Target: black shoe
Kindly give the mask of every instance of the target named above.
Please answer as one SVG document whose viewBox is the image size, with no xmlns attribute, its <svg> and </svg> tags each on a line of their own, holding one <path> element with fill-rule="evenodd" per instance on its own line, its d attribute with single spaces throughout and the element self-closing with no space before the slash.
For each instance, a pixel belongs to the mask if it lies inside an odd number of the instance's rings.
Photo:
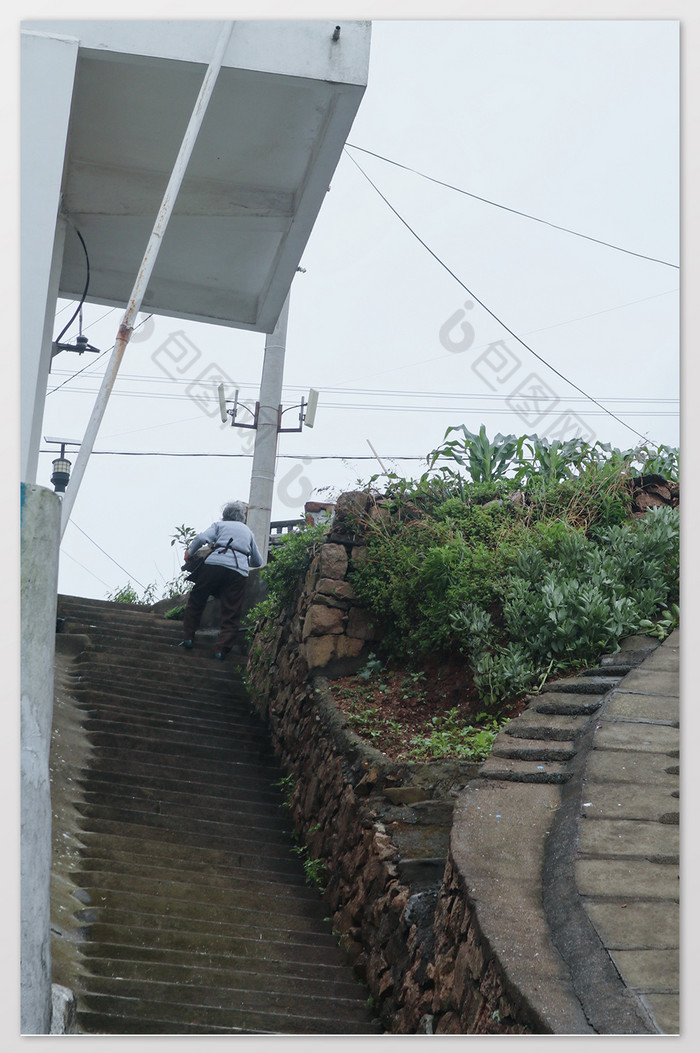
<svg viewBox="0 0 700 1053">
<path fill-rule="evenodd" d="M 195 642 L 191 639 L 186 639 L 181 641 L 178 646 L 187 649 L 192 649 Z"/>
</svg>

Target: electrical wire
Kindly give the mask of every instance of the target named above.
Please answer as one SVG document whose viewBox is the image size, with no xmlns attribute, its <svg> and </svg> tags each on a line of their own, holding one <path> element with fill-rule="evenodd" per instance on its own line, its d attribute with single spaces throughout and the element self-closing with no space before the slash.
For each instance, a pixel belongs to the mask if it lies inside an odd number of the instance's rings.
<svg viewBox="0 0 700 1053">
<path fill-rule="evenodd" d="M 66 332 L 80 312 L 85 301 L 89 287 L 90 281 L 90 264 L 86 244 L 80 232 L 70 218 L 66 216 L 68 222 L 75 232 L 79 239 L 83 249 L 85 257 L 86 269 L 86 279 L 82 297 L 75 311 L 68 322 L 53 343 L 59 343 Z"/>
<path fill-rule="evenodd" d="M 62 388 L 72 380 L 96 364 L 107 354 L 114 350 L 115 343 L 111 347 L 102 352 L 99 356 L 88 363 L 83 367 L 60 384 L 46 393 L 47 396 L 54 393 Z M 133 327 L 133 331 L 136 331 L 153 316 L 148 314 L 137 326 Z"/>
<path fill-rule="evenodd" d="M 471 290 L 424 241 L 388 200 L 351 154 L 346 154 L 392 212 L 426 250 L 488 314 L 500 325 L 517 341 L 539 361 L 564 381 L 591 401 L 607 414 L 640 438 L 647 442 L 647 436 L 640 432 L 604 406 L 548 362 L 524 341 Z"/>
<path fill-rule="evenodd" d="M 620 246 L 582 233 L 572 229 L 535 216 L 480 196 L 448 183 L 437 179 L 415 169 L 374 152 L 347 142 L 346 146 L 374 157 L 394 166 L 417 175 L 429 181 L 474 199 L 550 227 L 627 254 L 679 270 L 679 265 L 624 248 Z"/>
<path fill-rule="evenodd" d="M 67 557 L 83 569 L 107 588 L 110 588 L 109 584 L 102 579 L 82 563 L 66 551 L 62 549 L 62 555 Z"/>
<path fill-rule="evenodd" d="M 509 399 L 511 395 L 483 392 L 447 392 L 423 390 L 419 391 L 387 389 L 337 387 L 323 387 L 324 397 L 330 394 L 369 397 L 408 398 L 424 400 L 429 399 L 479 399 L 496 401 Z M 160 392 L 152 392 L 145 390 L 127 390 L 114 392 L 127 397 L 146 397 L 153 400 L 184 401 L 192 401 L 191 396 L 182 393 Z M 639 404 L 678 404 L 678 397 L 611 396 L 605 396 L 607 402 Z M 139 374 L 123 375 L 120 379 L 146 382 L 163 383 L 162 378 L 153 378 Z M 306 393 L 308 386 L 291 384 L 284 387 L 283 392 L 291 397 L 299 393 Z M 573 395 L 567 400 L 572 403 L 584 403 L 589 401 L 589 396 Z M 339 406 L 366 408 L 357 402 L 333 403 L 333 408 Z M 97 389 L 90 388 L 75 392 L 74 394 L 94 394 Z M 240 392 L 249 388 L 256 390 L 255 385 L 247 383 L 239 386 Z M 210 395 L 205 401 L 218 406 L 218 398 Z M 172 378 L 172 384 L 192 383 L 178 378 Z M 416 408 L 406 404 L 397 408 L 407 409 Z M 239 397 L 239 403 L 252 400 L 252 395 L 248 400 Z M 199 419 L 195 417 L 182 418 L 182 421 Z M 332 405 L 324 401 L 324 407 Z"/>
<path fill-rule="evenodd" d="M 94 545 L 124 573 L 132 580 L 145 589 L 147 587 L 134 576 L 129 574 L 129 572 L 111 556 L 81 528 L 80 528 L 73 518 L 69 522 Z"/>
</svg>

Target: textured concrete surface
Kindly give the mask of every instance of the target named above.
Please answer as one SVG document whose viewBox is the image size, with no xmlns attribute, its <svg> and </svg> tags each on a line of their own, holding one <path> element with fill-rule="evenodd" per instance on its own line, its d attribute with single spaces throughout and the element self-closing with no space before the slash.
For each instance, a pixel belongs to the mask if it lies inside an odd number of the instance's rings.
<svg viewBox="0 0 700 1053">
<path fill-rule="evenodd" d="M 607 690 L 601 695 L 602 680 L 594 669 L 550 685 L 498 736 L 494 752 L 457 803 L 451 851 L 475 902 L 479 923 L 509 979 L 540 1018 L 543 1030 L 561 1034 L 659 1035 L 679 1034 L 679 637 L 676 631 L 663 643 L 639 636 L 623 642 L 621 653 L 601 659 Z M 552 745 L 567 749 L 570 760 L 560 760 Z"/>
<path fill-rule="evenodd" d="M 592 746 L 585 765 L 576 879 L 583 906 L 628 990 L 646 1007 L 659 1033 L 679 1034 L 679 936 L 678 907 L 680 874 L 679 855 L 679 634 L 677 630 L 637 668 L 623 679 L 597 717 Z"/>
</svg>

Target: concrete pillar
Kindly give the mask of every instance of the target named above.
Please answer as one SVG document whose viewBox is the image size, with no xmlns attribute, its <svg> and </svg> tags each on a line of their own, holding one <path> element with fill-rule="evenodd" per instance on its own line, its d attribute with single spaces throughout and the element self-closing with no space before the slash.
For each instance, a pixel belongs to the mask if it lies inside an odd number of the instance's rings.
<svg viewBox="0 0 700 1053">
<path fill-rule="evenodd" d="M 59 219 L 61 187 L 78 50 L 78 41 L 35 33 L 23 27 L 21 38 L 21 199 L 20 203 L 21 241 L 20 269 L 21 273 L 20 309 L 21 341 L 21 480 L 35 483 L 46 389 L 50 365 L 56 301 L 62 260 L 65 223 Z"/>
<path fill-rule="evenodd" d="M 21 1034 L 49 1034 L 51 1020 L 50 889 L 51 850 L 51 806 L 49 776 L 49 757 L 53 709 L 58 563 L 61 509 L 59 497 L 50 489 L 22 483 L 21 494 L 21 883 Z"/>
<path fill-rule="evenodd" d="M 266 338 L 259 402 L 259 412 L 254 451 L 247 522 L 254 535 L 264 562 L 267 558 L 275 475 L 279 419 L 279 409 L 282 393 L 289 300 L 289 295 L 284 304 L 274 331 Z"/>
</svg>

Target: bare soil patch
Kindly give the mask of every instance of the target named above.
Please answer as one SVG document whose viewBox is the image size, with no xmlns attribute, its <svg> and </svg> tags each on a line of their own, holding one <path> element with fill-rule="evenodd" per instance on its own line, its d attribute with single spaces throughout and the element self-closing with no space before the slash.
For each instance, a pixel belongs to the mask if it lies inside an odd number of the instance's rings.
<svg viewBox="0 0 700 1053">
<path fill-rule="evenodd" d="M 496 710 L 489 711 L 477 693 L 468 664 L 459 656 L 429 657 L 418 670 L 390 666 L 374 671 L 368 678 L 355 674 L 329 682 L 328 687 L 336 705 L 346 716 L 350 725 L 359 736 L 393 760 L 419 759 L 423 760 L 442 759 L 458 756 L 457 750 L 445 752 L 446 744 L 444 739 L 432 750 L 426 741 L 416 747 L 415 739 L 427 740 L 434 730 L 458 725 L 470 726 L 476 729 L 491 726 L 494 719 L 500 722 L 513 718 L 525 708 L 525 695 Z"/>
</svg>

